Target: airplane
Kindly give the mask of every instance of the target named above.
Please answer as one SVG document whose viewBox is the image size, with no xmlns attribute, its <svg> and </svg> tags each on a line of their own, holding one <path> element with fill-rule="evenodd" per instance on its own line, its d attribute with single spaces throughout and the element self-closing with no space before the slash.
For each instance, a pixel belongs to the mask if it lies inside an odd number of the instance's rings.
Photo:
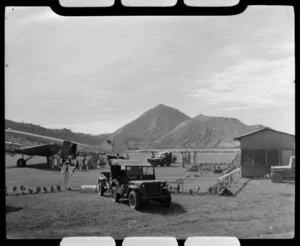
<svg viewBox="0 0 300 246">
<path fill-rule="evenodd" d="M 32 146 L 23 146 L 22 144 L 11 142 L 5 141 L 5 152 L 12 156 L 16 154 L 21 154 L 22 158 L 18 159 L 16 163 L 17 167 L 26 167 L 26 161 L 34 156 L 43 156 L 47 158 L 47 164 L 49 161 L 49 157 L 55 155 L 60 151 L 62 156 L 74 155 L 77 151 L 77 147 L 79 146 L 93 152 L 98 153 L 106 153 L 109 159 L 122 158 L 123 150 L 124 149 L 123 142 L 123 138 L 118 134 L 110 138 L 106 137 L 100 144 L 99 146 L 93 145 L 89 145 L 66 140 L 39 135 L 20 131 L 9 129 L 5 130 L 5 133 L 10 134 L 26 137 L 41 141 L 47 143 L 47 144 L 36 145 Z M 31 156 L 24 160 L 24 155 Z"/>
</svg>

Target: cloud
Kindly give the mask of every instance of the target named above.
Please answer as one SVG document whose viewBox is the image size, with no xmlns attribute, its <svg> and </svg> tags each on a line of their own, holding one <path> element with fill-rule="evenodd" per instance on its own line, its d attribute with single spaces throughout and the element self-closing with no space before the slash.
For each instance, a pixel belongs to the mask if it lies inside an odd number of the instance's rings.
<svg viewBox="0 0 300 246">
<path fill-rule="evenodd" d="M 212 115 L 225 111 L 232 113 L 239 112 L 238 108 L 286 107 L 292 103 L 293 91 L 290 85 L 294 79 L 293 68 L 293 19 L 284 18 L 293 13 L 293 8 L 271 7 L 260 7 L 249 7 L 242 15 L 217 17 L 211 16 L 135 17 L 63 17 L 56 15 L 49 7 L 28 8 L 18 7 L 13 11 L 7 11 L 5 26 L 5 60 L 8 65 L 5 75 L 5 111 L 8 118 L 41 124 L 68 126 L 72 126 L 78 129 L 87 123 L 87 129 L 92 130 L 94 122 L 98 122 L 103 127 L 101 132 L 107 132 L 106 127 L 110 130 L 109 123 L 100 123 L 108 119 L 115 128 L 115 121 L 121 126 L 137 117 L 146 110 L 160 103 L 173 106 L 190 115 L 208 112 Z"/>
<path fill-rule="evenodd" d="M 116 122 L 105 120 L 101 121 L 98 121 L 82 123 L 66 124 L 48 124 L 44 125 L 44 127 L 54 129 L 60 129 L 65 128 L 70 129 L 74 132 L 88 132 L 88 133 L 96 135 L 106 133 L 112 133 L 117 130 L 120 126 L 120 123 L 124 125 L 129 122 L 124 122 L 124 120 L 123 120 Z"/>
<path fill-rule="evenodd" d="M 228 67 L 204 80 L 198 80 L 194 88 L 184 90 L 186 97 L 196 98 L 206 103 L 211 102 L 217 103 L 221 105 L 223 103 L 242 103 L 251 107 L 258 107 L 275 106 L 290 105 L 294 103 L 292 96 L 294 92 L 293 82 L 294 80 L 294 58 L 289 58 L 274 61 L 262 60 L 245 60 Z M 280 97 L 275 97 L 279 93 L 283 93 L 287 95 L 285 101 L 281 101 Z M 202 82 L 206 86 L 202 87 Z M 290 95 L 290 99 L 287 97 Z"/>
</svg>

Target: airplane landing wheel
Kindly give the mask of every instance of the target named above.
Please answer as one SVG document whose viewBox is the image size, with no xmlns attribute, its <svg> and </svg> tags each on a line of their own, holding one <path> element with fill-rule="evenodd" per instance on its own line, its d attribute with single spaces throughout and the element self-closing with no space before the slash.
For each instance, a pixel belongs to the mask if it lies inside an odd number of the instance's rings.
<svg viewBox="0 0 300 246">
<path fill-rule="evenodd" d="M 26 161 L 22 158 L 20 159 L 18 159 L 17 164 L 18 167 L 25 167 L 26 165 Z"/>
</svg>

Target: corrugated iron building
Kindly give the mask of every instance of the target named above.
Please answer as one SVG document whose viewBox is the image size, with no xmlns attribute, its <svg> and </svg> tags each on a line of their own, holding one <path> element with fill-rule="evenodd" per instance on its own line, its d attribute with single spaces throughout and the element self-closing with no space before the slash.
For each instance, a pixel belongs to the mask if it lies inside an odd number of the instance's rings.
<svg viewBox="0 0 300 246">
<path fill-rule="evenodd" d="M 277 131 L 270 128 L 263 128 L 263 129 L 240 136 L 233 139 L 240 141 L 241 155 L 241 173 L 242 177 L 257 177 L 265 175 L 266 173 L 270 173 L 271 166 L 288 165 L 290 156 L 295 155 L 295 139 L 294 135 L 282 132 Z"/>
</svg>

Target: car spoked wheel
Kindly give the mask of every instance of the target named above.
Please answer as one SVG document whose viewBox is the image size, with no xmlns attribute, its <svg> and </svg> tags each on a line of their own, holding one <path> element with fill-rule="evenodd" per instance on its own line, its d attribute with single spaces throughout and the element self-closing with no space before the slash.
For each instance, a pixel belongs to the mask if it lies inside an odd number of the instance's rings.
<svg viewBox="0 0 300 246">
<path fill-rule="evenodd" d="M 111 196 L 114 202 L 119 202 L 120 196 L 121 195 L 117 193 L 116 187 L 112 187 L 111 192 Z"/>
<path fill-rule="evenodd" d="M 135 191 L 131 191 L 128 198 L 130 207 L 136 210 L 139 209 L 140 205 L 140 199 L 138 195 Z"/>
<path fill-rule="evenodd" d="M 279 173 L 272 173 L 271 176 L 271 180 L 273 183 L 277 183 L 281 182 L 282 178 L 281 174 Z"/>
</svg>

